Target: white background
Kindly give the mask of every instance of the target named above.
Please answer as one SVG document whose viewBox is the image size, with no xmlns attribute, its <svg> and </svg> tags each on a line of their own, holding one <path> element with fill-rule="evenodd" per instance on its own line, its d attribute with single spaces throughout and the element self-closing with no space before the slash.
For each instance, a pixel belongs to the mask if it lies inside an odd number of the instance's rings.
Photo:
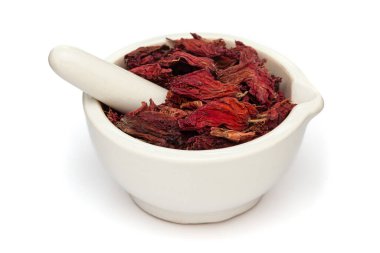
<svg viewBox="0 0 380 253">
<path fill-rule="evenodd" d="M 205 1 L 126 1 L 46 1 L 2 1 L 0 5 L 0 104 L 1 108 L 0 143 L 0 252 L 193 252 L 380 252 L 380 164 L 379 160 L 380 62 L 380 10 L 375 1 Z M 49 68 L 47 58 L 50 49 L 59 44 L 70 44 L 84 49 L 102 58 L 125 45 L 155 36 L 179 32 L 210 32 L 230 34 L 250 39 L 267 46 L 285 55 L 301 68 L 325 99 L 325 109 L 309 124 L 299 155 L 288 172 L 254 209 L 234 219 L 220 224 L 188 226 L 172 224 L 154 218 L 140 211 L 100 165 L 89 140 L 81 104 L 81 92 L 56 76 Z"/>
</svg>

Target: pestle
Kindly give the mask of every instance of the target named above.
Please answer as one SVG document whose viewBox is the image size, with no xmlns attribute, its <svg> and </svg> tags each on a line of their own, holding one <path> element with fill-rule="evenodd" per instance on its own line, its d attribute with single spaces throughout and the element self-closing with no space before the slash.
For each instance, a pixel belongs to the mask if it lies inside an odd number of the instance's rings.
<svg viewBox="0 0 380 253">
<path fill-rule="evenodd" d="M 167 90 L 143 78 L 116 65 L 101 59 L 77 48 L 66 46 L 59 46 L 52 49 L 49 55 L 49 63 L 52 69 L 62 78 L 80 89 L 89 95 L 117 110 L 124 113 L 134 110 L 141 106 L 141 101 L 147 101 L 151 98 L 155 103 L 159 104 L 165 101 Z"/>
</svg>

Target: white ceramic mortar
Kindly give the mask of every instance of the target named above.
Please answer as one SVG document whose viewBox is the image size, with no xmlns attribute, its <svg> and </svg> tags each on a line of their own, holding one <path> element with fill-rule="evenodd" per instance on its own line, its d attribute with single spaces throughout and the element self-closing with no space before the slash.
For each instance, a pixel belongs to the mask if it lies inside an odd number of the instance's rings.
<svg viewBox="0 0 380 253">
<path fill-rule="evenodd" d="M 249 142 L 228 148 L 200 151 L 190 151 L 170 149 L 149 144 L 123 133 L 107 119 L 99 102 L 86 94 L 83 95 L 83 104 L 91 138 L 101 161 L 120 185 L 129 193 L 138 206 L 147 212 L 162 219 L 178 223 L 203 223 L 223 221 L 246 211 L 255 205 L 258 201 L 279 179 L 289 166 L 295 156 L 300 145 L 307 125 L 311 119 L 323 109 L 323 100 L 317 90 L 312 86 L 299 69 L 286 58 L 263 46 L 247 40 L 220 34 L 199 34 L 205 38 L 215 39 L 222 38 L 232 47 L 234 40 L 239 40 L 255 48 L 260 56 L 267 59 L 267 66 L 270 72 L 283 78 L 281 86 L 286 95 L 297 105 L 283 122 L 275 129 L 263 136 Z M 124 55 L 140 46 L 164 44 L 166 36 L 173 39 L 189 37 L 188 33 L 164 36 L 141 42 L 122 49 L 110 56 L 107 60 L 122 67 Z"/>
</svg>

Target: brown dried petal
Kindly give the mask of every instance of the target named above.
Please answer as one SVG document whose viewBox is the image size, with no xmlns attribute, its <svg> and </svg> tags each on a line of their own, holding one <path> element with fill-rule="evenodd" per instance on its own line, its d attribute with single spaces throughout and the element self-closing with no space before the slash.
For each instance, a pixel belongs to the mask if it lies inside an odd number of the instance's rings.
<svg viewBox="0 0 380 253">
<path fill-rule="evenodd" d="M 189 101 L 191 102 L 186 102 L 181 104 L 180 107 L 182 109 L 194 110 L 199 108 L 203 106 L 203 102 L 201 101 Z"/>
<path fill-rule="evenodd" d="M 175 148 L 175 146 L 171 144 L 168 143 L 166 139 L 162 137 L 158 137 L 149 133 L 144 132 L 139 129 L 134 127 L 134 126 L 139 124 L 138 120 L 135 120 L 131 119 L 127 121 L 119 121 L 115 123 L 116 127 L 117 127 L 122 131 L 132 136 L 152 144 L 165 147 Z"/>
<path fill-rule="evenodd" d="M 210 133 L 211 136 L 219 137 L 227 139 L 234 142 L 239 143 L 245 142 L 251 140 L 255 137 L 255 132 L 242 132 L 233 130 L 223 129 L 225 128 L 212 127 Z"/>
<path fill-rule="evenodd" d="M 166 45 L 161 45 L 163 46 L 158 46 L 140 47 L 133 51 L 127 54 L 124 58 L 126 66 L 127 69 L 131 69 L 145 64 L 150 64 L 155 62 L 160 59 L 171 51 L 171 49 Z"/>
<path fill-rule="evenodd" d="M 115 125 L 120 129 L 125 132 L 131 135 L 142 139 L 150 143 L 166 147 L 174 147 L 174 145 L 181 144 L 183 141 L 182 135 L 178 127 L 177 118 L 167 114 L 161 112 L 144 110 L 135 115 L 128 114 L 122 117 L 120 121 Z"/>
<path fill-rule="evenodd" d="M 185 149 L 190 150 L 200 150 L 215 149 L 229 147 L 234 145 L 236 144 L 226 139 L 216 137 L 205 134 L 206 135 L 198 135 L 190 138 L 187 142 Z"/>
</svg>

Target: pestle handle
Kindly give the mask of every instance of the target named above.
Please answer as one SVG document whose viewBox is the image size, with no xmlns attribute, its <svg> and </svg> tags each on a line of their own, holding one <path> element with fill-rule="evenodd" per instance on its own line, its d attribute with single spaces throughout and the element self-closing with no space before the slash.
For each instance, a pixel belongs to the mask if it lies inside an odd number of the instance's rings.
<svg viewBox="0 0 380 253">
<path fill-rule="evenodd" d="M 141 101 L 147 101 L 151 98 L 155 103 L 159 104 L 165 101 L 167 90 L 155 84 L 116 65 L 108 62 L 77 48 L 66 46 L 59 46 L 51 50 L 49 57 L 49 63 L 52 69 L 62 78 L 98 100 L 123 113 L 134 110 L 141 106 Z"/>
</svg>

